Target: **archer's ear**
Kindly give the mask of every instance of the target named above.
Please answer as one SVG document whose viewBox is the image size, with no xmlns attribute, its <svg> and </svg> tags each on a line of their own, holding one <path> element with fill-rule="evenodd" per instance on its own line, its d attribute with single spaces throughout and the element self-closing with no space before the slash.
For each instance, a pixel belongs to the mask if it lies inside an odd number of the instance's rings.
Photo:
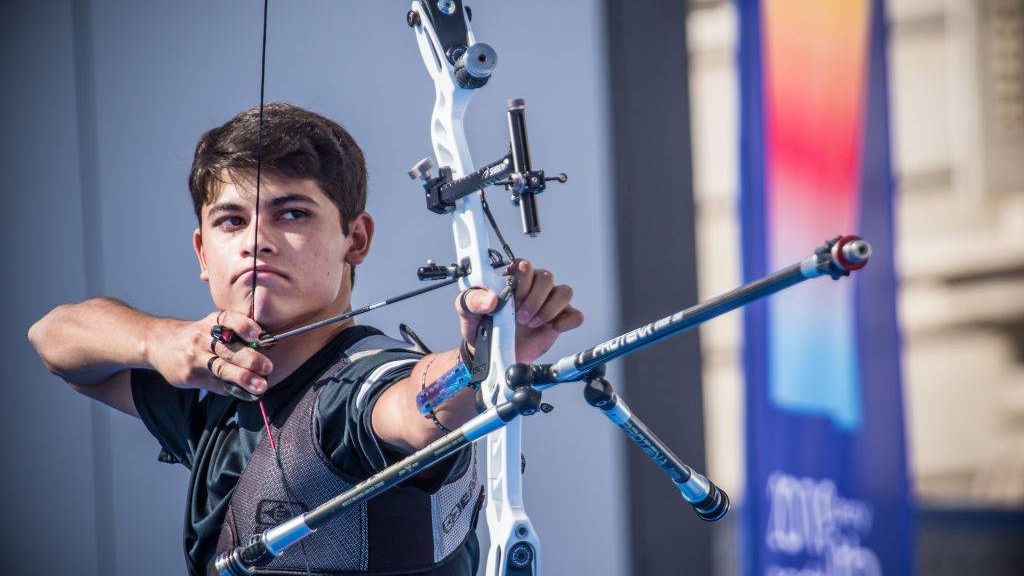
<svg viewBox="0 0 1024 576">
<path fill-rule="evenodd" d="M 374 231 L 374 221 L 371 215 L 366 212 L 362 212 L 350 221 L 348 237 L 351 243 L 345 257 L 345 262 L 354 265 L 361 264 L 365 259 L 370 249 Z"/>
<path fill-rule="evenodd" d="M 206 264 L 203 246 L 203 240 L 200 228 L 195 228 L 193 235 L 193 246 L 200 268 L 200 279 L 207 282 L 209 281 L 209 274 Z"/>
</svg>

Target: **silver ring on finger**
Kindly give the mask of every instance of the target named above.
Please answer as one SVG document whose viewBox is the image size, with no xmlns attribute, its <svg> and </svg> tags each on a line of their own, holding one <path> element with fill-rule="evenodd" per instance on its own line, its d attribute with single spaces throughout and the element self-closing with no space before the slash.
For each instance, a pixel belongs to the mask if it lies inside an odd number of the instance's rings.
<svg viewBox="0 0 1024 576">
<path fill-rule="evenodd" d="M 210 345 L 210 352 L 216 355 L 217 354 L 215 349 L 216 345 L 220 340 L 220 339 L 216 337 L 212 337 Z"/>
</svg>

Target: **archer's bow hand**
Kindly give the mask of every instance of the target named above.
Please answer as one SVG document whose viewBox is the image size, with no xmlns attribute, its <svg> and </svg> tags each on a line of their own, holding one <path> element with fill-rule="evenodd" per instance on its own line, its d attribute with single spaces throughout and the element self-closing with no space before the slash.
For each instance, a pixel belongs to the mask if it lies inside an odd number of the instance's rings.
<svg viewBox="0 0 1024 576">
<path fill-rule="evenodd" d="M 243 314 L 232 311 L 217 311 L 195 322 L 182 321 L 158 334 L 153 334 L 148 338 L 145 355 L 150 365 L 175 387 L 204 389 L 217 394 L 226 394 L 224 382 L 232 382 L 257 395 L 264 393 L 268 386 L 266 378 L 273 368 L 271 361 L 260 352 L 249 347 L 237 338 L 215 337 L 214 326 L 220 326 L 224 331 L 229 330 L 245 341 L 257 341 L 262 330 L 258 324 Z"/>
<path fill-rule="evenodd" d="M 516 362 L 530 363 L 550 349 L 560 334 L 580 326 L 584 319 L 583 313 L 571 305 L 573 291 L 570 286 L 555 284 L 555 277 L 549 270 L 535 268 L 528 260 L 516 259 L 508 268 L 507 273 L 512 275 L 515 287 L 514 296 L 516 327 Z M 487 288 L 473 288 L 456 298 L 455 307 L 459 316 L 462 335 L 473 351 L 477 329 L 481 316 L 491 313 L 498 307 L 499 295 Z"/>
</svg>

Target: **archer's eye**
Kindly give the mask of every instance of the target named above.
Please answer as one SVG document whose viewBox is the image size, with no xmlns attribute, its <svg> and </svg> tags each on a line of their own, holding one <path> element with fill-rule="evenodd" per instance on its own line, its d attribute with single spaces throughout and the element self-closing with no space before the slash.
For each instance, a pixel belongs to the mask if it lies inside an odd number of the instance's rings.
<svg viewBox="0 0 1024 576">
<path fill-rule="evenodd" d="M 244 219 L 239 216 L 224 216 L 214 222 L 214 227 L 226 229 L 236 229 L 244 225 Z"/>
<path fill-rule="evenodd" d="M 291 209 L 281 212 L 281 218 L 285 220 L 296 220 L 308 217 L 310 215 L 307 211 L 299 209 Z"/>
</svg>

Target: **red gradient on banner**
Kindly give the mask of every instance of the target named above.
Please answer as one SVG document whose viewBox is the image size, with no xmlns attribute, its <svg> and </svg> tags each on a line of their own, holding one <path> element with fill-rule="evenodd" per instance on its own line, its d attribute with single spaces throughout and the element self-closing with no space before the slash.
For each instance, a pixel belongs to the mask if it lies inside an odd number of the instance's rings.
<svg viewBox="0 0 1024 576">
<path fill-rule="evenodd" d="M 856 203 L 858 192 L 866 74 L 869 4 L 867 0 L 766 0 L 763 4 L 764 32 L 767 168 L 766 213 L 771 244 L 768 266 L 777 267 L 805 255 L 807 248 L 835 234 L 855 231 L 857 224 Z"/>
</svg>

